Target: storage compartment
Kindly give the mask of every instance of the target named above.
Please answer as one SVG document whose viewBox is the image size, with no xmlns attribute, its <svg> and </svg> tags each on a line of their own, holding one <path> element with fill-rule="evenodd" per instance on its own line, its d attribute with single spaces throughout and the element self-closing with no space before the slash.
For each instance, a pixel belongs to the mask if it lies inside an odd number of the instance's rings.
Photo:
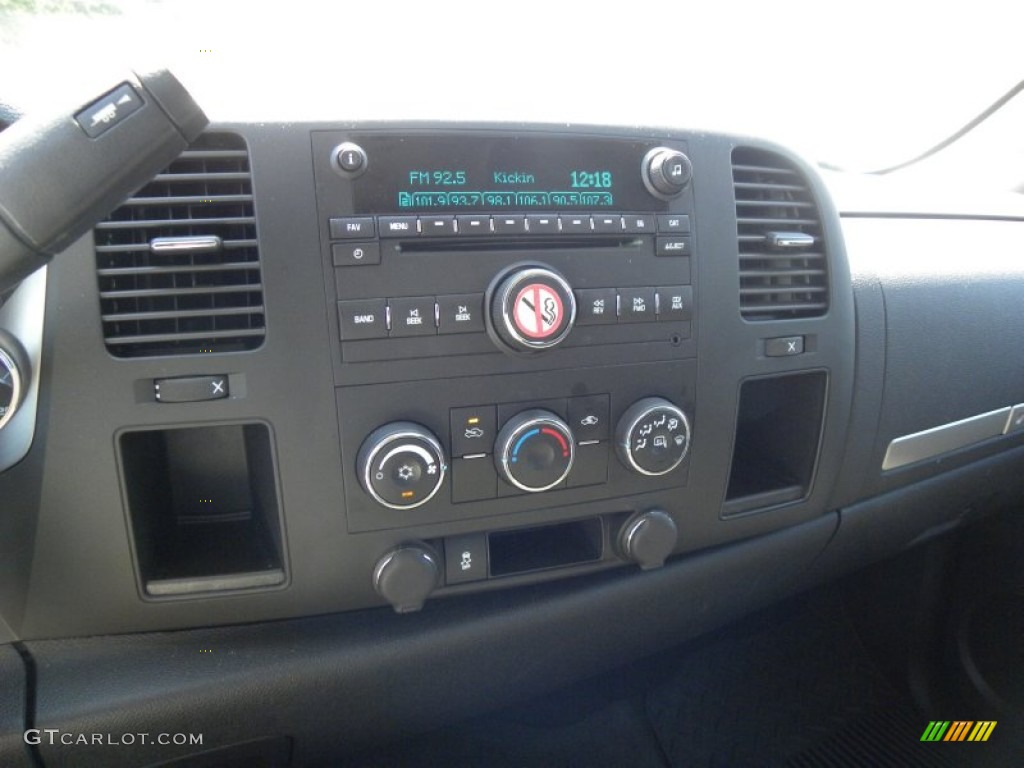
<svg viewBox="0 0 1024 768">
<path fill-rule="evenodd" d="M 727 516 L 804 498 L 809 492 L 819 448 L 826 396 L 827 378 L 826 372 L 817 371 L 747 380 L 741 386 L 737 427 L 729 483 L 722 516 Z"/>
<path fill-rule="evenodd" d="M 264 424 L 243 424 L 128 432 L 120 436 L 121 459 L 137 564 L 145 593 L 151 596 L 170 596 L 280 585 L 285 581 L 284 555 L 275 468 L 270 431 Z"/>
<path fill-rule="evenodd" d="M 491 577 L 497 577 L 568 566 L 600 560 L 603 554 L 603 529 L 600 517 L 577 521 L 518 530 L 489 533 L 488 538 Z"/>
</svg>

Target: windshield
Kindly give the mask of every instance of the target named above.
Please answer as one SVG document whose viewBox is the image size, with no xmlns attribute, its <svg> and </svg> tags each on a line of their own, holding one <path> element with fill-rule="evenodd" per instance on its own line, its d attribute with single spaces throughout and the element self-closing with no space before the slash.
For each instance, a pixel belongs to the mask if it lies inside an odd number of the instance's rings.
<svg viewBox="0 0 1024 768">
<path fill-rule="evenodd" d="M 55 88 L 71 88 L 80 73 L 94 68 L 151 62 L 172 67 L 213 119 L 278 120 L 317 119 L 469 119 L 622 124 L 722 130 L 774 139 L 820 161 L 847 168 L 884 168 L 919 154 L 961 127 L 1023 77 L 1013 4 L 976 2 L 947 11 L 938 6 L 867 2 L 841 4 L 813 2 L 748 4 L 706 3 L 700 7 L 632 2 L 619 6 L 588 3 L 423 3 L 221 2 L 209 0 L 0 0 L 0 99 L 29 110 L 52 96 Z"/>
</svg>

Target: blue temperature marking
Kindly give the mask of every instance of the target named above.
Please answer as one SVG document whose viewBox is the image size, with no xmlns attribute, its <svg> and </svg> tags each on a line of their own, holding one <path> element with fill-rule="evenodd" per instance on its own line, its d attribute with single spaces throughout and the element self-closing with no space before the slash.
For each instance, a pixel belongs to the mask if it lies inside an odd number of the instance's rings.
<svg viewBox="0 0 1024 768">
<path fill-rule="evenodd" d="M 523 443 L 529 438 L 540 433 L 540 428 L 534 428 L 521 436 L 513 447 L 511 458 L 511 462 L 514 463 L 517 461 L 517 455 Z"/>
</svg>

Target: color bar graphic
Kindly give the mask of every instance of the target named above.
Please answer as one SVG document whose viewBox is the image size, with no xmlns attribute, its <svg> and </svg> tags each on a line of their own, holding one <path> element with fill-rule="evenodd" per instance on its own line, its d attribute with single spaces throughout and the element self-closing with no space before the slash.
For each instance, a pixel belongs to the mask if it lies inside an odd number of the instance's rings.
<svg viewBox="0 0 1024 768">
<path fill-rule="evenodd" d="M 972 741 L 977 742 L 988 741 L 998 721 L 930 721 L 919 741 L 935 742 L 939 741 L 954 742 Z"/>
</svg>

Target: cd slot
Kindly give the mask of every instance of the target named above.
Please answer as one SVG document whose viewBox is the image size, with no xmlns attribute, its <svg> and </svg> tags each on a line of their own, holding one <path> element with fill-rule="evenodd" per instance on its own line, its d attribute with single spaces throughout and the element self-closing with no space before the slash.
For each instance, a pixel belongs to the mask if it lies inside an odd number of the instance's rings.
<svg viewBox="0 0 1024 768">
<path fill-rule="evenodd" d="M 471 251 L 542 250 L 546 251 L 557 250 L 606 248 L 640 248 L 645 241 L 639 236 L 599 236 L 561 237 L 554 238 L 516 237 L 499 238 L 491 237 L 471 239 L 467 238 L 439 238 L 427 240 L 404 240 L 396 243 L 396 250 L 409 253 Z"/>
</svg>

